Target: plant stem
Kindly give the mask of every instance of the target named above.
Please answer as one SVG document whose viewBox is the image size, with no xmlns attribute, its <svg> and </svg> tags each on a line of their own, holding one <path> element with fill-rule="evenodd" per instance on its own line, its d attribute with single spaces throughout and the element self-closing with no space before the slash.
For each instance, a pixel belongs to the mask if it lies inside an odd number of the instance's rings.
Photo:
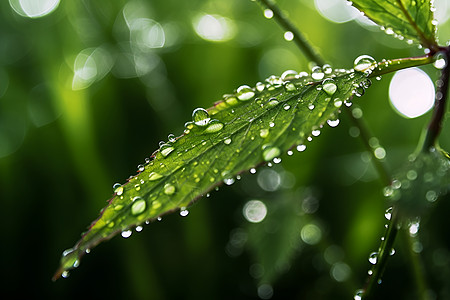
<svg viewBox="0 0 450 300">
<path fill-rule="evenodd" d="M 377 171 L 379 175 L 383 186 L 388 186 L 391 182 L 391 178 L 389 174 L 388 170 L 386 166 L 382 161 L 375 157 L 373 148 L 370 144 L 369 141 L 372 135 L 369 130 L 365 122 L 360 118 L 356 118 L 352 113 L 351 109 L 346 109 L 347 112 L 354 124 L 360 131 L 360 137 L 367 151 L 372 154 L 374 164 Z"/>
<path fill-rule="evenodd" d="M 438 88 L 435 97 L 435 103 L 431 120 L 428 126 L 424 143 L 422 149 L 427 152 L 430 148 L 436 146 L 437 140 L 442 128 L 442 124 L 444 117 L 446 109 L 446 103 L 448 96 L 449 83 L 450 75 L 450 67 L 449 63 L 450 57 L 450 46 L 442 49 L 442 53 L 446 61 L 446 65 L 442 71 L 440 77 L 438 81 Z"/>
<path fill-rule="evenodd" d="M 426 280 L 424 275 L 425 273 L 424 267 L 419 254 L 413 251 L 413 243 L 415 238 L 409 235 L 407 228 L 402 233 L 404 243 L 408 249 L 409 258 L 410 264 L 413 274 L 415 280 L 417 293 L 418 295 L 417 299 L 424 299 L 427 288 Z"/>
<path fill-rule="evenodd" d="M 422 65 L 429 64 L 433 62 L 433 56 L 432 53 L 421 56 L 415 57 L 401 58 L 397 59 L 383 60 L 377 64 L 376 68 L 372 72 L 369 77 L 375 77 L 394 72 L 403 69 L 412 67 L 416 67 Z"/>
<path fill-rule="evenodd" d="M 314 62 L 319 65 L 323 65 L 325 62 L 321 56 L 314 48 L 301 32 L 295 27 L 287 17 L 280 9 L 272 0 L 260 0 L 262 4 L 273 12 L 274 17 L 277 22 L 284 30 L 292 32 L 294 37 L 293 40 L 300 49 L 305 55 L 308 59 Z"/>
<path fill-rule="evenodd" d="M 361 299 L 373 299 L 374 295 L 372 294 L 375 287 L 379 284 L 387 263 L 388 258 L 391 256 L 390 252 L 392 251 L 394 242 L 397 236 L 398 230 L 398 220 L 399 220 L 397 208 L 398 207 L 394 206 L 391 213 L 391 220 L 385 232 L 384 239 L 381 244 L 378 251 L 377 261 L 372 270 L 372 273 L 368 277 L 364 288 L 364 292 Z"/>
</svg>

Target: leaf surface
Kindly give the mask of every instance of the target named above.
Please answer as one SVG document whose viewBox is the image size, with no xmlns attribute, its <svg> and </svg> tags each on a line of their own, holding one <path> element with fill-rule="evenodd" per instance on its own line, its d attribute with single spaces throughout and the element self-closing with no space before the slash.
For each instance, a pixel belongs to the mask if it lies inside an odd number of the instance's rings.
<svg viewBox="0 0 450 300">
<path fill-rule="evenodd" d="M 184 134 L 177 138 L 169 135 L 169 141 L 161 146 L 144 165 L 139 166 L 139 172 L 124 184 L 115 186 L 113 197 L 74 247 L 64 252 L 59 270 L 55 273 L 54 280 L 61 276 L 66 277 L 69 270 L 78 266 L 82 256 L 99 243 L 121 233 L 125 238 L 130 234 L 132 228 L 156 219 L 167 213 L 179 210 L 181 215 L 186 214 L 186 209 L 193 201 L 202 196 L 219 184 L 233 184 L 236 175 L 267 162 L 279 162 L 281 154 L 296 146 L 299 151 L 305 150 L 304 143 L 318 135 L 326 123 L 334 127 L 340 122 L 337 118 L 341 106 L 350 105 L 354 94 L 361 95 L 367 83 L 368 73 L 327 68 L 323 71 L 316 68 L 312 74 L 287 71 L 281 77 L 271 76 L 263 83 L 258 83 L 255 87 L 241 86 L 233 94 L 227 95 L 208 110 L 196 109 L 193 113 L 193 121 L 186 123 Z"/>
<path fill-rule="evenodd" d="M 425 47 L 432 48 L 437 47 L 436 36 L 436 25 L 434 18 L 431 1 L 429 0 L 353 0 L 352 5 L 364 13 L 368 17 L 376 23 L 384 28 L 386 33 L 396 35 L 401 39 L 406 39 L 407 42 L 417 41 Z"/>
</svg>

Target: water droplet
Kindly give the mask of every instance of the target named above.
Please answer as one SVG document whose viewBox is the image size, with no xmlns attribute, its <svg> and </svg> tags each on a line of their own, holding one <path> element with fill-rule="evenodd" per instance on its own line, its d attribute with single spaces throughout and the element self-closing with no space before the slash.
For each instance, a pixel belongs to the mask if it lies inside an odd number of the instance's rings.
<svg viewBox="0 0 450 300">
<path fill-rule="evenodd" d="M 288 80 L 290 78 L 294 79 L 297 74 L 298 76 L 298 73 L 296 71 L 292 70 L 288 70 L 284 72 L 283 72 L 281 76 L 281 79 L 284 80 Z"/>
<path fill-rule="evenodd" d="M 315 80 L 321 80 L 323 79 L 325 74 L 323 72 L 322 68 L 318 66 L 316 66 L 312 68 L 312 70 L 311 77 Z"/>
<path fill-rule="evenodd" d="M 343 102 L 342 101 L 340 98 L 335 98 L 334 101 L 334 106 L 337 108 L 341 107 Z"/>
<path fill-rule="evenodd" d="M 185 123 L 184 126 L 187 130 L 193 129 L 194 127 L 194 122 L 190 121 L 189 121 Z"/>
<path fill-rule="evenodd" d="M 327 124 L 331 127 L 335 127 L 339 125 L 340 121 L 339 119 L 331 120 L 330 118 L 328 121 L 327 119 Z"/>
<path fill-rule="evenodd" d="M 287 155 L 292 156 L 293 155 L 293 151 L 292 150 L 288 150 L 287 153 Z"/>
<path fill-rule="evenodd" d="M 227 145 L 231 144 L 232 141 L 231 138 L 228 138 L 224 140 L 224 143 Z"/>
<path fill-rule="evenodd" d="M 273 107 L 279 104 L 279 101 L 275 98 L 273 97 L 269 99 L 267 103 L 267 104 L 269 107 Z"/>
<path fill-rule="evenodd" d="M 273 159 L 273 161 L 276 165 L 277 164 L 281 163 L 282 159 L 277 157 Z"/>
<path fill-rule="evenodd" d="M 258 171 L 254 168 L 252 168 L 249 170 L 251 174 L 254 174 Z"/>
<path fill-rule="evenodd" d="M 286 90 L 286 91 L 290 92 L 298 90 L 297 89 L 294 83 L 287 81 L 289 82 L 285 82 L 284 86 Z"/>
<path fill-rule="evenodd" d="M 169 134 L 168 137 L 168 141 L 172 143 L 176 142 L 176 138 L 174 134 Z"/>
<path fill-rule="evenodd" d="M 378 259 L 378 252 L 373 252 L 369 255 L 369 259 L 368 259 L 371 264 L 375 265 L 377 263 Z"/>
<path fill-rule="evenodd" d="M 364 293 L 364 290 L 360 289 L 356 291 L 354 295 L 354 300 L 362 300 L 362 297 Z"/>
<path fill-rule="evenodd" d="M 311 104 L 308 105 L 308 109 L 311 110 L 313 110 L 315 107 L 315 105 L 311 103 Z"/>
<path fill-rule="evenodd" d="M 281 152 L 279 148 L 268 145 L 264 145 L 262 146 L 263 152 L 263 159 L 266 161 L 270 161 L 281 154 Z"/>
<path fill-rule="evenodd" d="M 167 157 L 174 149 L 174 147 L 172 145 L 168 144 L 162 144 L 160 148 L 160 153 L 165 157 Z"/>
<path fill-rule="evenodd" d="M 67 271 L 63 271 L 61 274 L 62 277 L 64 278 L 68 278 L 70 275 L 69 271 L 65 270 Z"/>
<path fill-rule="evenodd" d="M 141 189 L 140 184 L 137 184 L 134 186 L 136 191 L 139 191 Z"/>
<path fill-rule="evenodd" d="M 265 9 L 263 13 L 264 13 L 264 17 L 268 19 L 271 19 L 272 18 L 274 14 L 272 10 L 270 9 Z"/>
<path fill-rule="evenodd" d="M 396 252 L 397 251 L 393 248 L 392 247 L 389 253 L 390 256 L 393 256 Z"/>
<path fill-rule="evenodd" d="M 126 231 L 122 231 L 121 235 L 123 238 L 127 238 L 131 236 L 132 235 L 132 231 L 130 230 L 124 230 Z"/>
<path fill-rule="evenodd" d="M 260 92 L 262 92 L 265 88 L 265 84 L 261 82 L 257 82 L 259 83 L 256 83 L 256 90 Z"/>
<path fill-rule="evenodd" d="M 134 215 L 138 215 L 144 212 L 146 208 L 146 201 L 140 197 L 136 197 L 133 199 L 133 203 L 131 207 L 131 213 Z"/>
<path fill-rule="evenodd" d="M 371 72 L 376 66 L 376 60 L 372 57 L 368 55 L 362 55 L 358 57 L 357 57 L 354 62 L 354 68 L 355 70 L 360 72 L 371 73 Z"/>
<path fill-rule="evenodd" d="M 144 165 L 141 164 L 137 166 L 138 170 L 138 172 L 140 172 L 144 171 L 145 168 Z"/>
<path fill-rule="evenodd" d="M 302 152 L 306 150 L 306 145 L 301 144 L 296 147 L 297 151 Z"/>
<path fill-rule="evenodd" d="M 441 53 L 437 53 L 434 58 L 435 60 L 433 64 L 435 68 L 441 70 L 445 68 L 447 64 L 447 62 L 444 55 Z"/>
<path fill-rule="evenodd" d="M 320 135 L 321 131 L 317 129 L 315 130 L 314 130 L 311 132 L 313 136 L 317 137 L 318 136 Z"/>
<path fill-rule="evenodd" d="M 205 126 L 209 123 L 210 119 L 208 112 L 205 109 L 201 108 L 197 108 L 193 111 L 192 116 L 193 122 L 198 126 Z"/>
<path fill-rule="evenodd" d="M 275 125 L 275 123 L 274 122 L 270 122 L 269 125 L 269 127 L 273 128 Z"/>
<path fill-rule="evenodd" d="M 167 183 L 166 185 L 165 183 L 164 189 L 164 193 L 167 195 L 172 195 L 174 194 L 176 190 L 175 186 L 169 183 Z"/>
<path fill-rule="evenodd" d="M 207 133 L 214 133 L 220 131 L 224 126 L 225 125 L 218 120 L 214 119 L 209 122 L 207 127 L 204 132 Z"/>
<path fill-rule="evenodd" d="M 367 88 L 369 88 L 372 84 L 372 83 L 370 79 L 366 78 L 365 80 L 361 81 L 360 86 L 361 86 L 366 89 Z"/>
<path fill-rule="evenodd" d="M 135 230 L 137 231 L 135 232 L 140 232 L 144 229 L 143 228 L 142 226 L 136 226 Z"/>
<path fill-rule="evenodd" d="M 151 172 L 149 175 L 149 181 L 154 181 L 159 179 L 163 177 L 164 176 L 156 172 Z"/>
<path fill-rule="evenodd" d="M 260 137 L 262 138 L 266 138 L 269 134 L 269 130 L 267 129 L 261 129 L 260 132 Z"/>
<path fill-rule="evenodd" d="M 393 209 L 394 208 L 390 207 L 385 211 L 385 214 L 384 215 L 387 220 L 391 220 L 392 215 L 392 211 Z"/>
<path fill-rule="evenodd" d="M 284 39 L 287 41 L 292 41 L 294 38 L 294 34 L 290 31 L 286 31 L 284 34 Z"/>
<path fill-rule="evenodd" d="M 247 85 L 243 85 L 239 87 L 236 92 L 236 96 L 239 100 L 244 101 L 250 100 L 250 99 L 254 97 L 255 94 L 251 87 L 250 87 Z"/>
<path fill-rule="evenodd" d="M 290 105 L 286 104 L 287 105 L 284 105 L 283 109 L 285 110 L 289 110 L 290 109 Z"/>
<path fill-rule="evenodd" d="M 334 79 L 328 78 L 329 79 L 325 79 L 322 84 L 323 85 L 323 89 L 328 95 L 332 95 L 336 92 L 337 88 L 337 84 L 336 86 Z"/>
<path fill-rule="evenodd" d="M 113 185 L 114 193 L 119 196 L 123 194 L 124 190 L 123 186 L 121 184 L 117 183 Z"/>
<path fill-rule="evenodd" d="M 360 86 L 356 86 L 358 87 L 355 87 L 353 91 L 352 91 L 354 95 L 357 95 L 355 96 L 360 97 L 364 95 L 365 91 L 364 87 Z"/>
<path fill-rule="evenodd" d="M 232 176 L 228 175 L 225 175 L 223 181 L 226 185 L 232 185 L 235 181 L 235 180 Z"/>
<path fill-rule="evenodd" d="M 322 68 L 325 74 L 331 74 L 333 70 L 332 67 L 328 64 L 324 64 Z"/>
<path fill-rule="evenodd" d="M 189 212 L 186 208 L 182 207 L 184 208 L 181 208 L 180 212 L 180 216 L 185 217 L 189 214 Z"/>
</svg>

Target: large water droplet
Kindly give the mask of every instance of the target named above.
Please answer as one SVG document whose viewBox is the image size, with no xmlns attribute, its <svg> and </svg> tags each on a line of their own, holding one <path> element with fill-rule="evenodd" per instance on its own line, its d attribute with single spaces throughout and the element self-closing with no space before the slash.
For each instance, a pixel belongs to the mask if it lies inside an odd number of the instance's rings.
<svg viewBox="0 0 450 300">
<path fill-rule="evenodd" d="M 145 211 L 146 207 L 146 201 L 140 197 L 136 197 L 133 199 L 133 203 L 131 207 L 131 212 L 133 215 L 137 215 L 140 214 Z"/>
<path fill-rule="evenodd" d="M 328 95 L 332 95 L 336 92 L 337 88 L 337 86 L 334 80 L 335 79 L 327 78 L 329 79 L 325 79 L 322 84 L 323 85 L 323 89 Z"/>
<path fill-rule="evenodd" d="M 392 215 L 392 211 L 393 209 L 394 208 L 390 207 L 385 211 L 385 217 L 387 220 L 391 220 Z"/>
<path fill-rule="evenodd" d="M 164 193 L 167 195 L 172 195 L 174 194 L 176 190 L 175 186 L 169 183 L 167 183 L 166 185 L 165 183 L 164 189 Z"/>
<path fill-rule="evenodd" d="M 375 68 L 376 62 L 376 60 L 372 57 L 368 55 L 362 55 L 358 57 L 357 57 L 354 62 L 354 68 L 355 70 L 360 72 L 371 73 L 371 71 Z"/>
<path fill-rule="evenodd" d="M 292 70 L 288 70 L 284 72 L 283 72 L 281 76 L 282 81 L 283 80 L 286 80 L 295 78 L 296 74 L 297 76 L 298 74 L 296 71 Z"/>
<path fill-rule="evenodd" d="M 210 119 L 208 112 L 204 109 L 202 108 L 198 108 L 193 111 L 192 116 L 193 122 L 198 126 L 205 126 L 209 123 Z"/>
<path fill-rule="evenodd" d="M 325 74 L 324 73 L 321 67 L 317 66 L 316 66 L 312 68 L 312 70 L 311 77 L 315 80 L 321 80 L 323 79 Z"/>
<path fill-rule="evenodd" d="M 279 148 L 268 145 L 263 145 L 262 150 L 263 148 L 263 158 L 265 161 L 269 161 L 277 157 L 281 154 L 281 152 Z"/>
<path fill-rule="evenodd" d="M 174 147 L 172 145 L 168 144 L 162 144 L 160 148 L 160 153 L 165 157 L 167 157 L 174 149 Z"/>
<path fill-rule="evenodd" d="M 369 259 L 368 259 L 371 264 L 375 265 L 377 263 L 378 259 L 378 252 L 373 252 L 369 255 Z"/>
<path fill-rule="evenodd" d="M 214 119 L 209 122 L 207 127 L 204 132 L 207 133 L 214 133 L 220 131 L 224 126 L 225 125 L 218 120 Z"/>
<path fill-rule="evenodd" d="M 250 87 L 247 85 L 243 85 L 239 87 L 236 92 L 236 96 L 239 100 L 244 101 L 250 100 L 250 99 L 254 97 L 255 94 L 251 87 Z"/>
</svg>

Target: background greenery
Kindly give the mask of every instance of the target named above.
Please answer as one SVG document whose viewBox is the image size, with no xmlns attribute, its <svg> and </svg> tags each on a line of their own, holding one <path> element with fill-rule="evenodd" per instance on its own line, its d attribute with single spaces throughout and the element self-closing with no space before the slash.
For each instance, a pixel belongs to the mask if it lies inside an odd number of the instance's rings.
<svg viewBox="0 0 450 300">
<path fill-rule="evenodd" d="M 51 299 L 99 298 L 120 299 L 223 299 L 258 298 L 258 285 L 269 282 L 273 288 L 273 299 L 308 299 L 347 298 L 363 284 L 369 267 L 368 254 L 377 249 L 384 229 L 386 204 L 381 193 L 382 186 L 369 162 L 361 140 L 349 136 L 352 124 L 345 112 L 337 129 L 328 128 L 309 145 L 306 152 L 282 157 L 283 163 L 272 168 L 260 168 L 255 175 L 245 174 L 233 186 L 225 186 L 191 206 L 189 216 L 170 215 L 125 239 L 118 237 L 94 249 L 68 279 L 50 282 L 62 251 L 72 246 L 112 194 L 113 182 L 123 183 L 171 132 L 179 136 L 194 107 L 207 107 L 242 84 L 252 85 L 272 74 L 280 75 L 285 69 L 308 70 L 308 63 L 292 42 L 283 40 L 283 31 L 271 20 L 266 20 L 257 4 L 243 0 L 149 1 L 63 1 L 53 14 L 37 19 L 24 18 L 14 13 L 7 0 L 0 3 L 0 190 L 3 236 L 0 250 L 3 275 L 2 292 L 9 299 L 44 297 Z M 354 58 L 364 53 L 378 59 L 420 55 L 424 51 L 400 42 L 377 29 L 360 26 L 356 21 L 340 24 L 329 22 L 315 10 L 312 1 L 285 0 L 278 3 L 334 67 L 351 68 Z M 372 85 L 358 102 L 371 129 L 388 152 L 386 159 L 392 171 L 397 168 L 415 148 L 429 114 L 409 121 L 396 114 L 390 106 L 387 93 L 391 74 Z M 441 200 L 430 221 L 422 223 L 423 256 L 426 274 L 436 295 L 449 296 L 448 280 L 450 260 L 447 213 L 449 204 Z M 397 252 L 390 261 L 377 295 L 394 298 L 415 295 L 407 249 L 398 244 Z M 161 23 L 167 36 L 165 47 L 143 50 L 133 43 L 125 18 L 129 11 Z M 99 70 L 95 82 L 83 89 L 72 90 L 74 60 L 82 50 L 101 47 L 106 58 L 104 78 Z M 222 43 L 203 40 L 195 32 L 192 23 L 201 13 L 216 14 L 228 18 L 236 30 L 233 38 Z M 250 199 L 264 200 L 269 209 L 268 217 L 260 224 L 249 224 L 242 215 L 242 207 Z M 321 229 L 322 237 L 316 245 L 309 245 L 301 240 L 300 231 L 305 224 L 314 224 Z M 264 188 L 263 181 L 265 169 L 279 173 L 283 181 L 276 189 Z M 450 126 L 447 121 L 441 139 L 441 147 L 450 150 Z M 450 38 L 449 22 L 440 25 L 439 37 L 442 43 Z M 335 276 L 336 263 L 346 264 L 344 277 Z M 435 80 L 438 74 L 432 66 L 422 68 Z M 259 297 L 268 298 L 272 292 L 265 293 L 264 286 L 259 291 Z"/>
</svg>

